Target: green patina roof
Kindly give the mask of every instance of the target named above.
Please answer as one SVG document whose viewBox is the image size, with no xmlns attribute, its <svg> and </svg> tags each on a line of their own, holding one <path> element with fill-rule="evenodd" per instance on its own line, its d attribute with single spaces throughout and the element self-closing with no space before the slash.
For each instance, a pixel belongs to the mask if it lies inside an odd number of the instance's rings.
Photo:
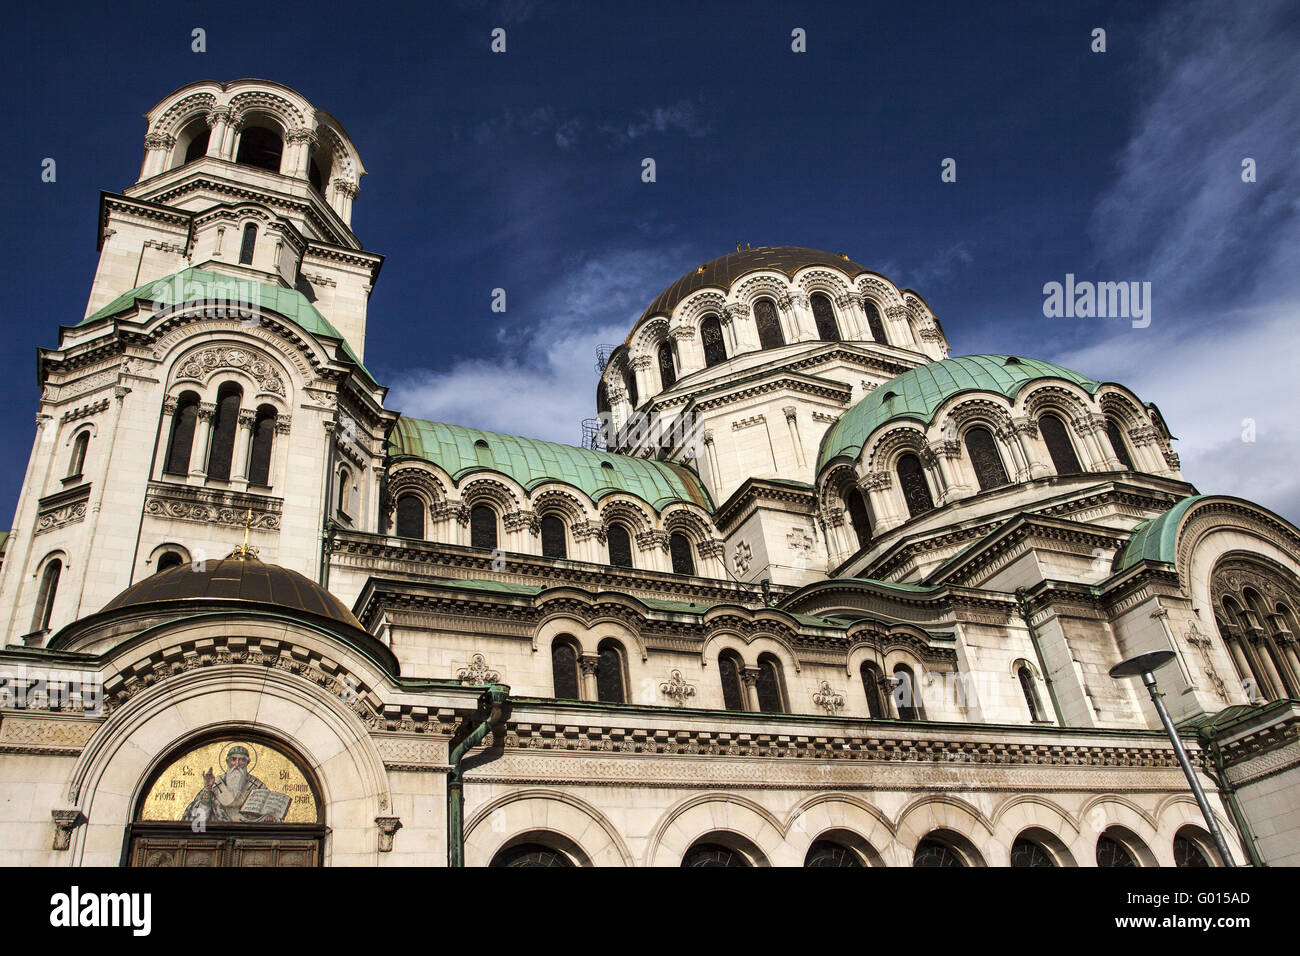
<svg viewBox="0 0 1300 956">
<path fill-rule="evenodd" d="M 1191 506 L 1206 496 L 1194 495 L 1182 499 L 1164 513 L 1137 526 L 1128 542 L 1116 557 L 1114 571 L 1123 571 L 1143 561 L 1173 564 L 1175 559 L 1178 528 Z"/>
<path fill-rule="evenodd" d="M 197 268 L 191 268 L 129 290 L 78 323 L 83 325 L 118 314 L 133 307 L 137 300 L 159 303 L 163 306 L 200 301 L 247 302 L 282 316 L 308 333 L 340 340 L 345 353 L 368 377 L 373 378 L 343 337 L 321 313 L 297 290 L 220 274 Z"/>
<path fill-rule="evenodd" d="M 494 471 L 511 477 L 528 490 L 551 480 L 571 484 L 597 501 L 619 491 L 639 497 L 657 510 L 679 500 L 694 503 L 711 512 L 713 508 L 709 494 L 691 468 L 676 463 L 648 460 L 402 416 L 389 436 L 389 455 L 412 456 L 439 465 L 457 481 L 475 470 Z"/>
<path fill-rule="evenodd" d="M 1099 383 L 1060 366 L 1029 358 L 991 354 L 951 358 L 921 366 L 892 378 L 844 413 L 824 436 L 818 458 L 818 471 L 835 458 L 845 455 L 855 457 L 873 432 L 883 424 L 900 419 L 912 419 L 928 425 L 941 404 L 956 394 L 969 391 L 992 391 L 1012 399 L 1027 382 L 1047 378 L 1059 378 L 1076 384 L 1091 393 L 1099 387 Z"/>
</svg>

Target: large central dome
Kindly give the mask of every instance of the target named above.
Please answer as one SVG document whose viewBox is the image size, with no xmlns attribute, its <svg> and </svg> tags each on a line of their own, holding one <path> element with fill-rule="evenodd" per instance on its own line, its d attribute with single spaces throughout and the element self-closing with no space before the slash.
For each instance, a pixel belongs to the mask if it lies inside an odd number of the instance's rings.
<svg viewBox="0 0 1300 956">
<path fill-rule="evenodd" d="M 663 291 L 650 305 L 643 314 L 642 319 L 657 314 L 670 314 L 677 304 L 693 293 L 707 287 L 714 287 L 726 291 L 738 279 L 749 273 L 762 270 L 779 271 L 791 279 L 800 269 L 814 265 L 832 266 L 853 278 L 869 270 L 844 255 L 795 246 L 776 246 L 740 250 L 705 263 L 682 276 Z"/>
</svg>

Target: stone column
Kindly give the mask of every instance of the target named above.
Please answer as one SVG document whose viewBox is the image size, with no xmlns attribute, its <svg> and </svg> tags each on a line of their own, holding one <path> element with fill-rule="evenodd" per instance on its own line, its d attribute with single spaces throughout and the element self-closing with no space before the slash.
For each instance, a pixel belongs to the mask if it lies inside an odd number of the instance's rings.
<svg viewBox="0 0 1300 956">
<path fill-rule="evenodd" d="M 719 312 L 719 321 L 728 345 L 727 352 L 729 358 L 734 357 L 743 351 L 751 351 L 747 336 L 742 340 L 740 327 L 743 321 L 749 318 L 749 310 L 747 306 L 732 304 L 727 306 Z"/>
<path fill-rule="evenodd" d="M 146 154 L 141 173 L 141 179 L 147 179 L 167 170 L 171 155 L 176 143 L 176 138 L 169 134 L 155 131 L 147 134 L 145 138 Z"/>
<path fill-rule="evenodd" d="M 790 344 L 807 341 L 814 341 L 818 339 L 814 322 L 811 314 L 809 297 L 801 291 L 795 291 L 787 295 L 778 295 L 777 302 L 779 313 L 788 313 L 786 342 Z"/>
<path fill-rule="evenodd" d="M 1281 614 L 1272 614 L 1270 618 L 1272 633 L 1272 639 L 1275 646 L 1279 648 L 1293 679 L 1292 687 L 1300 686 L 1300 658 L 1297 654 L 1297 645 L 1296 638 L 1287 627 L 1286 621 Z"/>
<path fill-rule="evenodd" d="M 696 338 L 696 331 L 693 327 L 683 325 L 670 329 L 669 335 L 676 343 L 678 362 L 678 376 L 679 380 L 692 372 L 703 369 L 705 365 L 702 347 Z"/>
<path fill-rule="evenodd" d="M 359 193 L 359 187 L 355 184 L 341 178 L 334 178 L 330 184 L 331 205 L 339 215 L 345 223 L 350 223 L 351 210 L 353 201 Z"/>
<path fill-rule="evenodd" d="M 790 439 L 794 453 L 796 467 L 802 471 L 806 470 L 806 461 L 797 423 L 797 406 L 790 406 L 784 406 L 782 410 L 786 420 Z"/>
<path fill-rule="evenodd" d="M 315 132 L 307 127 L 300 127 L 289 131 L 286 137 L 286 146 L 292 146 L 292 151 L 286 148 L 286 154 L 282 160 L 281 173 L 303 179 L 308 179 L 310 153 L 317 140 Z"/>
<path fill-rule="evenodd" d="M 238 416 L 238 432 L 236 442 L 234 479 L 236 483 L 241 483 L 246 487 L 248 482 L 254 432 L 257 415 L 254 409 L 240 409 Z"/>
<path fill-rule="evenodd" d="M 886 335 L 890 342 L 896 344 L 921 344 L 916 341 L 909 321 L 907 308 L 902 305 L 894 305 L 885 309 L 881 320 L 885 325 Z"/>
<path fill-rule="evenodd" d="M 231 110 L 227 107 L 217 107 L 210 110 L 205 119 L 209 127 L 209 140 L 206 155 L 210 157 L 226 160 L 234 158 L 229 149 Z"/>
<path fill-rule="evenodd" d="M 944 489 L 937 504 L 941 505 L 960 498 L 967 497 L 975 490 L 963 481 L 956 471 L 953 461 L 960 455 L 961 444 L 955 439 L 943 439 L 927 444 L 925 451 L 931 460 L 928 464 L 932 464 L 940 479 L 940 483 Z"/>
<path fill-rule="evenodd" d="M 873 520 L 873 537 L 902 523 L 906 518 L 900 516 L 894 506 L 894 499 L 890 489 L 893 483 L 893 473 L 888 471 L 878 471 L 870 473 L 858 481 L 858 487 L 867 497 Z"/>
<path fill-rule="evenodd" d="M 590 701 L 598 701 L 599 697 L 597 678 L 597 671 L 599 660 L 599 655 L 584 654 L 580 658 L 579 663 L 582 675 L 584 699 Z"/>
<path fill-rule="evenodd" d="M 194 440 L 191 447 L 190 468 L 190 476 L 205 480 L 212 429 L 212 425 L 216 412 L 216 404 L 207 402 L 199 402 Z M 197 452 L 198 462 L 194 457 Z"/>
<path fill-rule="evenodd" d="M 759 668 L 744 667 L 741 676 L 745 689 L 747 708 L 750 712 L 761 712 L 757 688 L 757 683 L 760 673 Z"/>
<path fill-rule="evenodd" d="M 1031 480 L 1047 476 L 1052 472 L 1043 461 L 1039 460 L 1037 453 L 1037 445 L 1030 440 L 1038 436 L 1037 422 L 1031 417 L 1012 418 L 1012 427 L 1023 456 L 1027 464 L 1027 475 L 1018 477 L 1018 480 Z"/>
</svg>

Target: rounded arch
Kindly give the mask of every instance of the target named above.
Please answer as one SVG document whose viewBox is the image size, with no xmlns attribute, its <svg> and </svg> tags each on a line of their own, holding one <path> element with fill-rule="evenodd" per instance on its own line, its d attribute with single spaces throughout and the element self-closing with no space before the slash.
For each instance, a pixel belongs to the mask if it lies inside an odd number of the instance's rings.
<svg viewBox="0 0 1300 956">
<path fill-rule="evenodd" d="M 467 866 L 486 866 L 504 849 L 526 842 L 535 842 L 555 846 L 573 857 L 579 866 L 633 866 L 634 859 L 616 828 L 598 809 L 575 795 L 549 788 L 528 788 L 501 795 L 478 809 L 468 818 L 465 829 L 465 861 Z M 545 838 L 549 835 L 559 840 L 554 845 Z"/>
<path fill-rule="evenodd" d="M 690 847 L 700 842 L 720 843 L 746 852 L 741 843 L 733 844 L 731 835 L 750 845 L 750 852 L 756 854 L 755 865 L 766 866 L 773 862 L 779 865 L 786 856 L 794 857 L 784 843 L 784 826 L 771 812 L 757 803 L 739 794 L 708 792 L 688 798 L 666 811 L 650 834 L 644 859 L 645 865 L 677 867 Z"/>
<path fill-rule="evenodd" d="M 193 560 L 190 551 L 183 545 L 172 541 L 168 541 L 156 546 L 150 551 L 145 563 L 155 573 L 166 568 L 160 566 L 159 563 L 163 557 L 169 554 L 179 555 L 181 564 L 189 564 Z"/>
<path fill-rule="evenodd" d="M 1040 794 L 1018 794 L 1003 801 L 993 813 L 994 839 L 991 850 L 996 849 L 997 855 L 993 865 L 1008 865 L 1016 839 L 1027 834 L 1041 844 L 1060 866 L 1078 866 L 1077 860 L 1070 848 L 1078 839 L 1080 826 L 1066 809 L 1058 803 Z"/>
<path fill-rule="evenodd" d="M 817 794 L 803 801 L 792 809 L 785 823 L 786 841 L 795 855 L 803 860 L 814 843 L 825 840 L 841 843 L 855 851 L 868 866 L 885 866 L 888 849 L 895 843 L 896 833 L 892 824 L 883 812 L 869 803 L 850 794 L 830 792 Z"/>
<path fill-rule="evenodd" d="M 168 754 L 190 742 L 215 733 L 262 735 L 297 753 L 309 767 L 316 768 L 325 819 L 335 821 L 325 849 L 327 865 L 333 853 L 378 863 L 374 826 L 368 820 L 350 826 L 342 821 L 358 816 L 344 811 L 344 806 L 366 806 L 368 818 L 386 812 L 391 805 L 384 766 L 363 724 L 339 700 L 308 680 L 271 668 L 249 665 L 221 675 L 211 670 L 158 682 L 113 711 L 84 748 L 73 770 L 70 798 L 87 819 L 87 825 L 74 832 L 70 864 L 118 866 L 126 827 L 146 785 Z"/>
<path fill-rule="evenodd" d="M 910 865 L 917 846 L 924 838 L 937 832 L 945 832 L 959 835 L 968 842 L 980 861 L 971 865 L 983 866 L 987 857 L 984 849 L 995 836 L 995 828 L 979 809 L 958 797 L 947 794 L 925 794 L 908 803 L 899 814 L 896 828 L 898 844 Z"/>
<path fill-rule="evenodd" d="M 912 863 L 914 867 L 947 866 L 982 867 L 987 865 L 983 855 L 976 846 L 965 834 L 951 828 L 936 828 L 926 833 L 916 842 L 912 852 Z"/>
</svg>

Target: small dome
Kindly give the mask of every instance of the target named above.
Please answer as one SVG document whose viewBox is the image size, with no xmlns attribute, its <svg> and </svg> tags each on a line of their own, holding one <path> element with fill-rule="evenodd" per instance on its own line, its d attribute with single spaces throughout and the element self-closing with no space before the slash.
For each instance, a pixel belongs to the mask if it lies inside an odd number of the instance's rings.
<svg viewBox="0 0 1300 956">
<path fill-rule="evenodd" d="M 973 355 L 946 359 L 921 366 L 892 378 L 844 413 L 823 438 L 818 458 L 818 473 L 833 459 L 843 456 L 856 457 L 875 430 L 886 423 L 898 419 L 911 419 L 928 426 L 939 407 L 952 396 L 969 391 L 997 392 L 1012 400 L 1024 385 L 1033 380 L 1054 378 L 1072 382 L 1092 394 L 1098 389 L 1099 383 L 1068 369 L 1036 359 L 1004 355 Z"/>
<path fill-rule="evenodd" d="M 845 273 L 852 279 L 869 270 L 845 256 L 808 248 L 789 246 L 776 246 L 741 250 L 713 260 L 691 270 L 665 289 L 642 314 L 641 321 L 655 314 L 670 314 L 677 304 L 693 293 L 709 286 L 727 291 L 735 281 L 749 273 L 764 270 L 781 272 L 791 279 L 800 269 L 814 265 L 833 267 Z"/>
<path fill-rule="evenodd" d="M 253 557 L 232 556 L 223 559 L 206 561 L 201 571 L 189 564 L 159 572 L 130 586 L 107 604 L 100 613 L 148 605 L 186 602 L 191 604 L 225 602 L 261 605 L 283 612 L 302 612 L 364 630 L 358 620 L 339 599 L 303 575 L 276 565 L 265 564 Z"/>
</svg>

